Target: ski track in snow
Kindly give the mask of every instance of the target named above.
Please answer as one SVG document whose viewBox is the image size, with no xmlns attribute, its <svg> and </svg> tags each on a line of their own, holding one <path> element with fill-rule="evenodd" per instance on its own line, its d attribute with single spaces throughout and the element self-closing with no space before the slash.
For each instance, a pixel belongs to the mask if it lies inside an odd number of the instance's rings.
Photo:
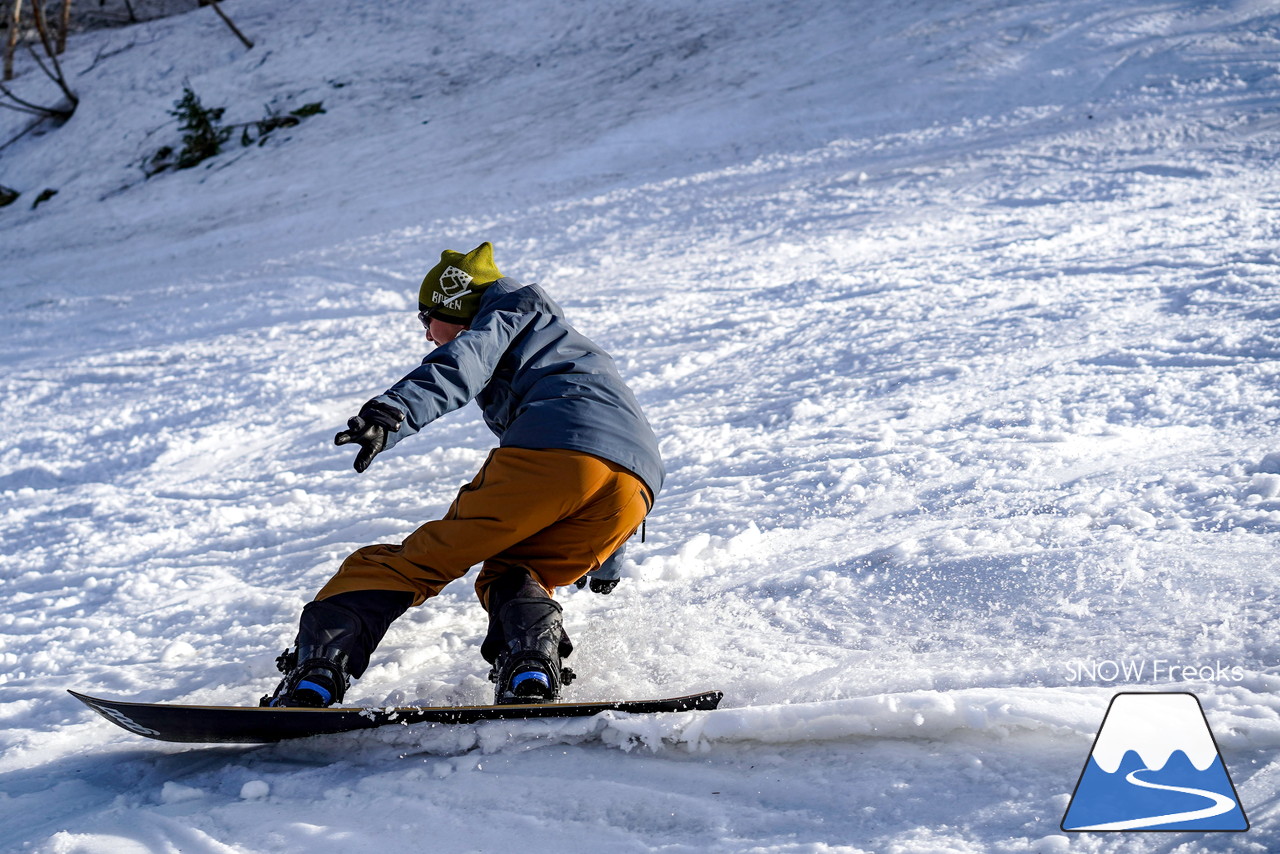
<svg viewBox="0 0 1280 854">
<path fill-rule="evenodd" d="M 25 192 L 0 218 L 0 527 L 0 850 L 51 852 L 418 850 L 426 837 L 441 851 L 887 852 L 1260 851 L 1280 847 L 1277 533 L 1280 529 L 1280 251 L 1277 100 L 1280 18 L 1268 3 L 1005 3 L 595 4 L 280 4 L 242 0 L 231 13 L 259 44 L 247 53 L 209 10 L 72 37 L 65 60 L 83 101 L 69 125 L 0 150 L 0 183 Z M 473 408 L 445 417 L 356 477 L 331 435 L 358 406 L 413 366 L 425 347 L 412 308 L 418 278 L 444 248 L 465 248 L 491 238 L 505 273 L 543 284 L 617 359 L 660 436 L 670 479 L 614 595 L 563 591 L 582 700 L 725 689 L 725 707 L 713 713 L 386 730 L 265 747 L 204 749 L 151 743 L 112 730 L 63 689 L 152 701 L 252 702 L 275 684 L 274 657 L 292 636 L 298 609 L 353 547 L 396 539 L 441 512 L 483 459 L 491 439 Z M 1253 827 L 1247 835 L 1062 835 L 1057 828 L 1111 694 L 1123 690 L 1194 690 L 1201 699 Z M 477 651 L 485 622 L 466 580 L 397 622 L 350 697 L 359 705 L 485 703 L 491 690 Z M 327 110 L 260 148 L 236 148 L 199 168 L 142 181 L 138 161 L 178 135 L 166 114 L 186 81 L 234 122 L 321 99 Z M 1082 678 L 1075 663 L 1144 662 L 1139 682 Z M 1185 681 L 1173 668 L 1223 665 L 1242 675 Z M 29 202 L 44 185 L 61 191 L 35 211 Z M 0 114 L 0 140 L 24 125 Z M 22 61 L 17 85 L 40 85 Z"/>
</svg>

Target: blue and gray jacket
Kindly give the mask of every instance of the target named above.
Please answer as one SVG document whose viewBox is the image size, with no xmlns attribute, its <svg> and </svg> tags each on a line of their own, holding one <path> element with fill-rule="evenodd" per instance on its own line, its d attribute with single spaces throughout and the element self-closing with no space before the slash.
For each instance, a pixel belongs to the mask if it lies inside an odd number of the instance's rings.
<svg viewBox="0 0 1280 854">
<path fill-rule="evenodd" d="M 656 497 L 666 476 L 655 437 L 635 398 L 618 373 L 610 356 L 566 322 L 563 311 L 537 284 L 527 286 L 507 277 L 488 285 L 469 329 L 427 355 L 420 366 L 375 399 L 406 414 L 399 430 L 386 436 L 388 448 L 445 414 L 476 398 L 487 424 L 505 447 L 572 450 L 592 454 L 623 466 L 641 478 Z"/>
</svg>

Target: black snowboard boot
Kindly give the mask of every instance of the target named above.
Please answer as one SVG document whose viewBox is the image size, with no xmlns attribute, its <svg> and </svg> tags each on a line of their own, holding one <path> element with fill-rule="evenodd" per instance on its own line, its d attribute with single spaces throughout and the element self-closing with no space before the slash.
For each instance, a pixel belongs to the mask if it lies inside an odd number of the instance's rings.
<svg viewBox="0 0 1280 854">
<path fill-rule="evenodd" d="M 560 605 L 548 596 L 527 570 L 521 569 L 509 573 L 494 584 L 489 593 L 490 619 L 489 633 L 482 647 L 483 656 L 494 665 L 489 676 L 495 683 L 495 704 L 553 703 L 560 698 L 562 687 L 572 681 L 574 673 L 561 665 L 561 659 L 572 651 L 572 645 L 563 629 Z"/>
<path fill-rule="evenodd" d="M 362 676 L 368 664 L 369 656 L 393 621 L 403 613 L 412 601 L 412 594 L 398 591 L 353 591 L 310 603 L 303 608 L 295 650 L 288 650 L 277 658 L 277 666 L 285 676 L 272 695 L 262 697 L 258 705 L 273 707 L 326 707 L 342 701 L 352 677 Z"/>
<path fill-rule="evenodd" d="M 273 695 L 261 698 L 260 705 L 274 707 L 300 707 L 323 708 L 341 701 L 349 684 L 350 655 L 340 644 L 322 647 L 301 645 L 296 649 L 288 650 L 277 659 L 277 666 L 285 675 Z"/>
</svg>

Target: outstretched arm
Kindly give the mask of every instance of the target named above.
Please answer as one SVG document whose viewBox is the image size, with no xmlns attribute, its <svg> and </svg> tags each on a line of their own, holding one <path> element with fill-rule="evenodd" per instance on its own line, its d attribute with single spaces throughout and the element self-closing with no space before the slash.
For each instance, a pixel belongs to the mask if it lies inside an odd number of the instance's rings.
<svg viewBox="0 0 1280 854">
<path fill-rule="evenodd" d="M 478 395 L 490 381 L 502 356 L 516 336 L 531 321 L 528 313 L 495 310 L 481 313 L 469 330 L 431 352 L 421 364 L 384 393 L 367 402 L 358 416 L 349 422 L 349 429 L 335 436 L 335 444 L 359 443 L 362 450 L 355 461 L 356 471 L 363 472 L 375 456 L 442 416 L 463 406 Z"/>
</svg>

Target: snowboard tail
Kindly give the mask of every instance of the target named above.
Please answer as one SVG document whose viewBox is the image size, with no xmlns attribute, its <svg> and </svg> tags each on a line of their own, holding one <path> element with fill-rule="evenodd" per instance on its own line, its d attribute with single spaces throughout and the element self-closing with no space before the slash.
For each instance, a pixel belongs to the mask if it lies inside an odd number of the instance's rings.
<svg viewBox="0 0 1280 854">
<path fill-rule="evenodd" d="M 236 706 L 209 706 L 131 702 L 92 697 L 69 690 L 72 695 L 111 722 L 135 734 L 163 741 L 202 743 L 267 743 L 288 739 L 369 729 L 392 724 L 469 724 L 487 720 L 521 720 L 541 718 L 586 717 L 609 711 L 642 714 L 716 709 L 723 693 L 711 691 L 679 697 L 648 700 L 468 706 L 360 708 L 275 708 Z"/>
</svg>

